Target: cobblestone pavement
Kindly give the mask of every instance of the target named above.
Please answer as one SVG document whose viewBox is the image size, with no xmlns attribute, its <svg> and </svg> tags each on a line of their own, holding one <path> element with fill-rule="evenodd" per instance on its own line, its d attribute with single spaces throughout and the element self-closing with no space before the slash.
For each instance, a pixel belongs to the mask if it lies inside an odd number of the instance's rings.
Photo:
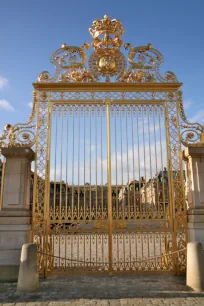
<svg viewBox="0 0 204 306">
<path fill-rule="evenodd" d="M 106 276 L 68 276 L 64 277 L 60 276 L 40 280 L 40 288 L 38 292 L 32 293 L 20 293 L 16 292 L 16 283 L 0 283 L 0 306 L 4 305 L 11 306 L 13 305 L 18 306 L 43 306 L 47 305 L 52 306 L 63 306 L 67 305 L 72 306 L 94 305 L 99 306 L 118 306 L 143 305 L 147 306 L 154 305 L 204 305 L 204 293 L 197 293 L 190 290 L 185 286 L 185 277 L 151 275 L 153 276 L 135 276 L 114 276 L 110 277 Z"/>
</svg>

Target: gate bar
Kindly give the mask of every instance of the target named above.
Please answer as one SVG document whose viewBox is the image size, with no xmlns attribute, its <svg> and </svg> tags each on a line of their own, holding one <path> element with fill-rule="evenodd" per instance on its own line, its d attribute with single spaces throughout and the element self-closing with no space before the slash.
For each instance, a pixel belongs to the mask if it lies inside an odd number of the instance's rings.
<svg viewBox="0 0 204 306">
<path fill-rule="evenodd" d="M 109 237 L 108 241 L 109 247 L 109 275 L 112 275 L 112 196 L 111 177 L 111 149 L 110 130 L 110 109 L 111 101 L 107 100 L 105 101 L 106 105 L 106 112 L 107 132 L 107 160 L 108 180 L 108 237 Z"/>
</svg>

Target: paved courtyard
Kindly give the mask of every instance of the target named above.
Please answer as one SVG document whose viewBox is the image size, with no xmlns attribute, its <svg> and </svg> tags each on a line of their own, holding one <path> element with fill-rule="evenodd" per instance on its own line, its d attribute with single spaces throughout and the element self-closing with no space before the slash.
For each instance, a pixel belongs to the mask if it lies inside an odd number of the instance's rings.
<svg viewBox="0 0 204 306">
<path fill-rule="evenodd" d="M 94 305 L 99 306 L 118 306 L 143 305 L 147 306 L 154 305 L 204 305 L 204 293 L 197 293 L 190 290 L 185 286 L 185 278 L 165 275 L 139 276 L 114 276 L 110 277 L 106 276 L 65 276 L 51 277 L 40 280 L 40 288 L 38 292 L 32 293 L 20 293 L 16 292 L 16 283 L 0 283 L 0 306 L 4 305 L 11 306 L 41 306 L 45 305 L 54 306 L 62 306 L 66 305 L 73 306 Z"/>
</svg>

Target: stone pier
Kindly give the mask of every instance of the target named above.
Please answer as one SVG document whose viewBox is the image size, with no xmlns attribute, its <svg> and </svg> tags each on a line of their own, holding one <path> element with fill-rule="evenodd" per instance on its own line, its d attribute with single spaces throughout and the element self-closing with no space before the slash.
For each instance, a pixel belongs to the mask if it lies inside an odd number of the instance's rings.
<svg viewBox="0 0 204 306">
<path fill-rule="evenodd" d="M 189 242 L 201 242 L 204 248 L 204 147 L 189 147 L 184 150 L 184 159 L 186 163 L 187 177 L 187 187 L 188 209 L 188 224 Z"/>
<path fill-rule="evenodd" d="M 25 148 L 21 147 L 17 148 L 2 148 L 2 153 L 6 158 L 3 195 L 2 209 L 0 211 L 0 281 L 10 281 L 17 280 L 20 262 L 21 249 L 23 244 L 31 242 L 31 221 L 30 198 L 31 163 L 34 159 L 34 153 L 31 148 Z"/>
</svg>

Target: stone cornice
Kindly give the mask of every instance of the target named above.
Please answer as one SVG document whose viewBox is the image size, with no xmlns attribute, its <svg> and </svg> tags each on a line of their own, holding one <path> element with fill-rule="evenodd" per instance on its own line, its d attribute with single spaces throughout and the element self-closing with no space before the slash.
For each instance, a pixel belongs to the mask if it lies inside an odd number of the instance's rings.
<svg viewBox="0 0 204 306">
<path fill-rule="evenodd" d="M 40 83 L 36 82 L 32 84 L 36 90 L 43 91 L 65 91 L 72 92 L 76 91 L 81 92 L 174 92 L 180 89 L 183 83 L 123 83 L 109 83 L 103 82 L 99 83 L 95 82 L 89 83 L 60 82 L 54 83 Z"/>
<path fill-rule="evenodd" d="M 1 150 L 2 155 L 6 157 L 7 158 L 18 157 L 22 158 L 26 158 L 31 161 L 33 161 L 35 157 L 35 153 L 33 151 L 30 147 L 3 147 Z"/>
</svg>

